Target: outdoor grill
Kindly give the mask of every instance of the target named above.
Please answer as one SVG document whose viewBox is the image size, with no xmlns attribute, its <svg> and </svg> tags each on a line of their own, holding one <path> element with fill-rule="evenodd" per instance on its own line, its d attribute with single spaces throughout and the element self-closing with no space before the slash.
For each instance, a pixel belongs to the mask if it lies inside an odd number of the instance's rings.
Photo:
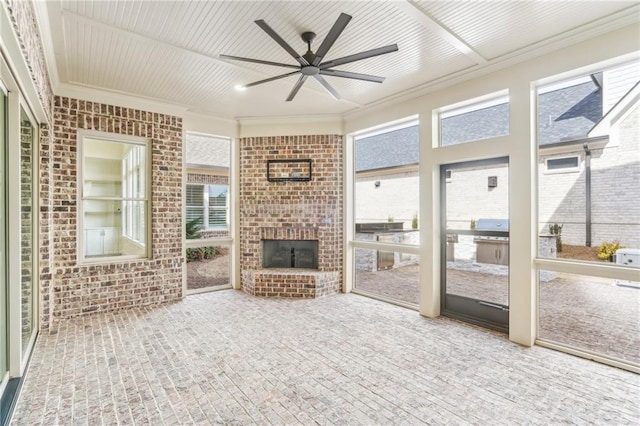
<svg viewBox="0 0 640 426">
<path fill-rule="evenodd" d="M 474 240 L 477 249 L 476 254 L 476 261 L 479 263 L 484 263 L 504 265 L 508 265 L 509 261 L 509 238 L 500 236 L 476 236 Z M 509 232 L 509 219 L 477 219 L 475 231 L 500 231 Z"/>
</svg>

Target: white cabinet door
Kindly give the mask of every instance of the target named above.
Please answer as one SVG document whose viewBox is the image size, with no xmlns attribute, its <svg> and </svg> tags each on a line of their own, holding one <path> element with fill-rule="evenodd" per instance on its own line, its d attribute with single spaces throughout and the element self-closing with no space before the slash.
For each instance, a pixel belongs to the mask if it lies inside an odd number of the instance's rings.
<svg viewBox="0 0 640 426">
<path fill-rule="evenodd" d="M 85 230 L 85 256 L 116 255 L 120 254 L 120 228 L 114 227 L 107 227 L 103 228 L 94 228 Z"/>
<path fill-rule="evenodd" d="M 103 246 L 104 238 L 102 229 L 86 229 L 85 232 L 85 256 L 91 256 L 102 255 L 104 250 Z"/>
<path fill-rule="evenodd" d="M 115 255 L 120 254 L 119 241 L 120 243 L 120 229 L 114 227 L 110 228 L 103 228 L 104 236 L 104 254 L 109 255 Z"/>
</svg>

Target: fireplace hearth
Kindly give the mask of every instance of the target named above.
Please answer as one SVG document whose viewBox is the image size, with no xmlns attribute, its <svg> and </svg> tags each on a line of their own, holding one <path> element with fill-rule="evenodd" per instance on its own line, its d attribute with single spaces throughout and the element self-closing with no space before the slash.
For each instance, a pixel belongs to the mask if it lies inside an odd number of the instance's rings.
<svg viewBox="0 0 640 426">
<path fill-rule="evenodd" d="M 293 268 L 318 269 L 318 240 L 263 240 L 263 268 Z"/>
</svg>

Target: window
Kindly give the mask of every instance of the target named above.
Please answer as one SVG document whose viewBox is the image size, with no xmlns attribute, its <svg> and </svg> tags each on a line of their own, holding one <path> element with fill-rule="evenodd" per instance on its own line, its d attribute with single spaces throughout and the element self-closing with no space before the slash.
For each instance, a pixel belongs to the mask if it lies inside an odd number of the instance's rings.
<svg viewBox="0 0 640 426">
<path fill-rule="evenodd" d="M 569 156 L 571 157 L 553 158 L 546 159 L 545 163 L 546 167 L 545 166 L 546 172 L 550 173 L 557 172 L 579 172 L 579 156 Z"/>
<path fill-rule="evenodd" d="M 115 258 L 140 258 L 147 257 L 149 252 L 148 235 L 149 200 L 148 167 L 149 142 L 145 139 L 90 132 L 80 133 L 80 145 L 82 162 L 79 177 L 81 181 L 80 225 L 81 229 L 79 253 L 80 260 L 95 262 Z"/>
<path fill-rule="evenodd" d="M 354 194 L 353 219 L 353 289 L 357 292 L 413 308 L 418 305 L 420 223 L 419 218 L 420 181 L 419 176 L 419 123 L 414 116 L 402 121 L 382 126 L 375 130 L 355 136 L 353 140 L 353 188 Z M 357 247 L 365 243 L 368 247 Z"/>
<path fill-rule="evenodd" d="M 369 241 L 377 239 L 379 231 L 394 232 L 397 236 L 395 243 L 417 245 L 419 240 L 418 222 L 419 208 L 419 177 L 418 173 L 419 153 L 419 124 L 414 120 L 402 124 L 387 127 L 377 131 L 357 136 L 354 141 L 355 167 L 355 209 L 355 239 Z M 398 194 L 402 194 L 399 200 Z"/>
<path fill-rule="evenodd" d="M 208 190 L 208 219 L 207 223 L 209 228 L 226 228 L 228 223 L 227 216 L 228 218 L 228 186 L 224 185 L 209 185 Z"/>
<path fill-rule="evenodd" d="M 186 198 L 186 218 L 187 222 L 199 219 L 199 229 L 215 230 L 216 229 L 227 229 L 228 225 L 228 219 L 229 205 L 228 201 L 229 185 L 204 185 L 188 184 Z"/>
<path fill-rule="evenodd" d="M 28 356 L 31 341 L 34 336 L 35 326 L 36 302 L 34 298 L 36 291 L 36 261 L 34 256 L 36 244 L 35 235 L 37 235 L 35 218 L 36 206 L 34 195 L 35 188 L 34 179 L 34 166 L 37 162 L 38 127 L 25 108 L 20 107 L 20 236 L 20 260 L 21 282 L 22 357 Z"/>
<path fill-rule="evenodd" d="M 571 345 L 572 347 L 638 364 L 640 360 L 640 352 L 634 349 L 640 346 L 640 323 L 638 319 L 638 308 L 640 301 L 640 282 L 605 278 L 579 274 L 560 273 L 541 269 L 539 287 L 539 338 L 554 343 Z"/>
<path fill-rule="evenodd" d="M 489 100 L 477 101 L 471 101 L 463 106 L 454 106 L 446 108 L 439 114 L 440 134 L 440 146 L 445 146 L 458 144 L 507 135 L 509 134 L 509 101 L 508 96 L 499 96 Z"/>
<path fill-rule="evenodd" d="M 603 69 L 537 87 L 538 133 L 538 172 L 539 256 L 545 258 L 556 258 L 600 263 L 612 260 L 617 248 L 640 248 L 640 188 L 637 184 L 640 173 L 640 142 L 638 138 L 640 110 L 640 87 L 636 84 L 640 75 L 639 62 Z"/>
<path fill-rule="evenodd" d="M 131 240 L 140 244 L 144 244 L 145 236 L 145 222 L 144 201 L 134 201 L 134 199 L 144 197 L 143 191 L 145 186 L 145 168 L 144 147 L 140 146 L 133 146 L 128 152 L 122 162 L 122 171 L 123 197 L 127 200 L 123 202 L 123 214 L 124 220 L 123 235 Z"/>
<path fill-rule="evenodd" d="M 193 185 L 187 184 L 186 201 L 186 220 L 188 223 L 200 218 L 198 224 L 198 228 L 204 227 L 206 222 L 204 219 L 205 215 L 204 191 L 205 185 Z"/>
</svg>

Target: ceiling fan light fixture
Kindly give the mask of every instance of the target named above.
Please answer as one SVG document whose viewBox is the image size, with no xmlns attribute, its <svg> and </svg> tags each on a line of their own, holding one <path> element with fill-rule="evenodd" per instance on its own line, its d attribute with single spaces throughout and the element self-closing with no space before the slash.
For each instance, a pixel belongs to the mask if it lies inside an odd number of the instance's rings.
<svg viewBox="0 0 640 426">
<path fill-rule="evenodd" d="M 381 83 L 384 81 L 384 77 L 373 76 L 364 74 L 328 69 L 337 66 L 397 51 L 398 47 L 394 44 L 325 62 L 321 62 L 353 17 L 342 12 L 315 53 L 311 49 L 311 42 L 317 37 L 315 33 L 308 31 L 301 34 L 301 38 L 307 45 L 307 51 L 304 55 L 300 55 L 285 41 L 263 20 L 256 20 L 255 23 L 296 60 L 299 65 L 293 65 L 256 59 L 220 54 L 221 58 L 261 64 L 282 67 L 294 68 L 296 71 L 268 78 L 240 86 L 236 86 L 236 90 L 245 90 L 249 87 L 283 78 L 297 74 L 301 74 L 299 79 L 285 101 L 292 101 L 308 77 L 313 77 L 326 89 L 328 93 L 336 99 L 342 99 L 339 94 L 321 75 Z"/>
</svg>

